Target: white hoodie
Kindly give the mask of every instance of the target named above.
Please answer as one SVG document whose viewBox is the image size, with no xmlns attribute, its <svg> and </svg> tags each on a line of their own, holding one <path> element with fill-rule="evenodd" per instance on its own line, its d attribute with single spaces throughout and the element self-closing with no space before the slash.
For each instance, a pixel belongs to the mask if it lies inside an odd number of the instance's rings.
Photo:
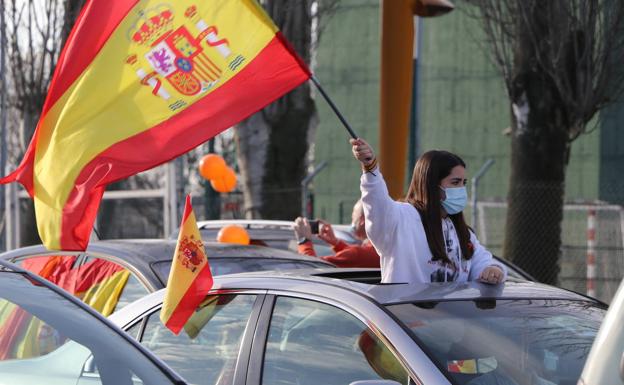
<svg viewBox="0 0 624 385">
<path fill-rule="evenodd" d="M 470 232 L 470 239 L 475 251 L 470 261 L 462 258 L 456 231 L 450 218 L 444 218 L 441 224 L 449 258 L 453 261 L 454 266 L 446 266 L 438 261 L 433 261 L 420 215 L 414 206 L 408 203 L 394 201 L 390 198 L 385 182 L 378 168 L 372 172 L 364 173 L 361 177 L 361 190 L 367 236 L 381 257 L 382 283 L 433 282 L 455 281 L 462 282 L 477 279 L 487 266 L 498 266 L 504 273 L 504 279 L 507 279 L 507 271 L 504 265 L 494 260 L 491 253 L 479 243 L 474 233 Z"/>
</svg>

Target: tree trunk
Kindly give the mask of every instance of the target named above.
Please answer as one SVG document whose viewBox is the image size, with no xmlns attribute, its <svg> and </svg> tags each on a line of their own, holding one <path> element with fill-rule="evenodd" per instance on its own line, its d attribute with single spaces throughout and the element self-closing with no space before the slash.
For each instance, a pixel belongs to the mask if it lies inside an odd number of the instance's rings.
<svg viewBox="0 0 624 385">
<path fill-rule="evenodd" d="M 238 163 L 241 174 L 245 204 L 245 217 L 250 218 L 266 218 L 291 220 L 300 214 L 301 202 L 301 181 L 305 175 L 309 145 L 308 137 L 315 127 L 316 110 L 308 83 L 305 83 L 256 114 L 236 126 L 235 131 L 237 147 Z M 284 35 L 304 61 L 309 64 L 312 35 L 311 28 L 311 0 L 269 0 L 264 2 L 265 7 Z"/>
<path fill-rule="evenodd" d="M 529 114 L 529 121 L 527 130 L 532 132 L 517 134 L 520 130 L 515 126 L 512 142 L 510 186 L 509 185 L 507 219 L 504 250 L 504 255 L 541 282 L 557 285 L 561 240 L 561 223 L 563 216 L 565 162 L 567 151 L 567 138 L 563 127 L 551 126 L 546 117 L 534 112 Z"/>
<path fill-rule="evenodd" d="M 534 7 L 536 13 L 533 25 L 534 31 L 520 31 L 515 51 L 515 70 L 509 88 L 513 118 L 512 127 L 511 169 L 504 253 L 506 257 L 542 282 L 553 284 L 557 283 L 561 242 L 561 223 L 563 216 L 565 173 L 569 152 L 569 124 L 562 100 L 552 79 L 535 66 L 535 57 L 540 54 L 533 41 L 531 33 L 538 33 L 548 27 L 549 19 L 557 12 L 554 8 L 547 12 Z"/>
</svg>

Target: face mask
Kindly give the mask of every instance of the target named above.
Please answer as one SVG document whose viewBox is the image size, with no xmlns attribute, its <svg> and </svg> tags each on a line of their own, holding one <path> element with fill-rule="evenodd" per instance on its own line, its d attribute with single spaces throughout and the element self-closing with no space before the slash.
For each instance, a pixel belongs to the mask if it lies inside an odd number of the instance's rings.
<svg viewBox="0 0 624 385">
<path fill-rule="evenodd" d="M 440 201 L 443 207 L 447 213 L 452 215 L 461 212 L 466 207 L 467 201 L 467 191 L 465 186 L 454 188 L 440 188 L 445 192 L 446 196 L 446 200 Z"/>
</svg>

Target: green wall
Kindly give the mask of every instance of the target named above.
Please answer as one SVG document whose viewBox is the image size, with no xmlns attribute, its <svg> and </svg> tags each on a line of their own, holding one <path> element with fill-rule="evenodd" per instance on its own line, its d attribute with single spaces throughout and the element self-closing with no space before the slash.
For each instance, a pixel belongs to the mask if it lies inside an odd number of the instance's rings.
<svg viewBox="0 0 624 385">
<path fill-rule="evenodd" d="M 357 134 L 376 147 L 378 122 L 380 46 L 379 29 L 379 0 L 343 0 L 340 7 L 323 32 L 318 51 L 316 74 L 324 88 L 334 101 Z M 329 165 L 314 179 L 315 209 L 316 215 L 336 223 L 340 220 L 340 206 L 343 206 L 343 221 L 350 222 L 351 207 L 359 197 L 359 165 L 351 154 L 348 133 L 320 95 L 316 95 L 316 100 L 319 116 L 319 125 L 316 132 L 314 157 L 317 164 L 325 160 Z"/>
<path fill-rule="evenodd" d="M 461 10 L 464 3 L 458 2 L 456 11 L 439 18 L 423 19 L 419 65 L 417 150 L 419 154 L 430 149 L 446 149 L 459 154 L 467 162 L 469 177 L 475 173 L 489 157 L 496 162 L 479 182 L 479 199 L 505 201 L 509 175 L 510 136 L 504 133 L 510 125 L 510 109 L 503 81 L 489 59 L 478 24 Z M 377 137 L 379 98 L 379 0 L 344 0 L 325 31 L 319 47 L 316 73 L 324 86 L 359 135 L 377 147 Z M 358 178 L 360 173 L 357 164 L 351 155 L 347 134 L 324 101 L 317 96 L 320 123 L 316 133 L 315 162 L 327 161 L 329 166 L 318 175 L 314 183 L 315 201 L 315 214 L 334 222 L 340 219 L 340 203 L 344 205 L 343 220 L 349 221 L 350 206 L 359 196 Z M 585 201 L 598 199 L 601 139 L 599 129 L 590 134 L 581 137 L 574 142 L 567 174 L 566 199 L 570 201 Z M 615 172 L 615 167 L 602 171 L 602 176 Z M 622 154 L 624 149 L 620 148 L 612 151 Z"/>
</svg>

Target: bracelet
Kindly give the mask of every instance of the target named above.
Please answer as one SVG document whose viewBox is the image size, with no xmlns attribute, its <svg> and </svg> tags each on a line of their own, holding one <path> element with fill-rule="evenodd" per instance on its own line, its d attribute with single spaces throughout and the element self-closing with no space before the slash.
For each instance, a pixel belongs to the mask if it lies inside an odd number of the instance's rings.
<svg viewBox="0 0 624 385">
<path fill-rule="evenodd" d="M 362 164 L 362 168 L 364 172 L 371 173 L 377 167 L 378 163 L 376 156 L 369 165 L 366 165 Z"/>
</svg>

